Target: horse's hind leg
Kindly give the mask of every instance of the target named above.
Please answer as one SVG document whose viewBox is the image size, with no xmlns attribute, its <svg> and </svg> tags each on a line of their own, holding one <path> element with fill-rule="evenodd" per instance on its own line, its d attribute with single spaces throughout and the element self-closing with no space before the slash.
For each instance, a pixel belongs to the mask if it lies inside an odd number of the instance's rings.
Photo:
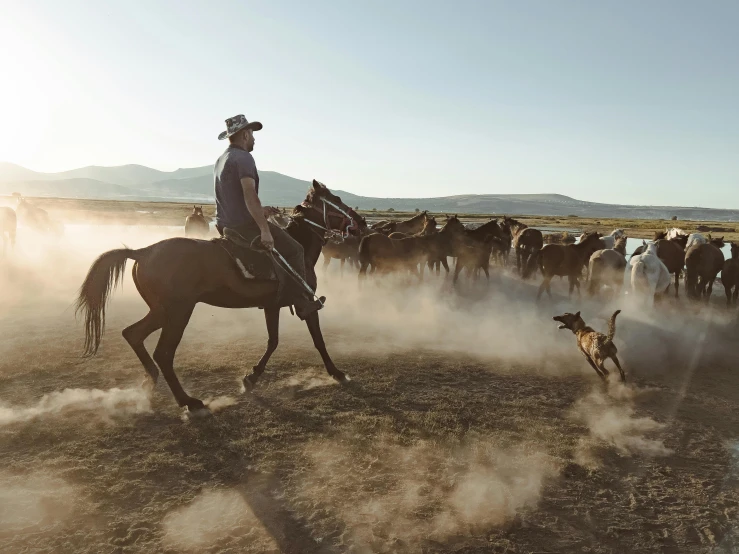
<svg viewBox="0 0 739 554">
<path fill-rule="evenodd" d="M 174 371 L 173 364 L 176 350 L 194 309 L 194 302 L 187 300 L 175 300 L 168 305 L 161 334 L 155 350 L 153 356 L 172 392 L 179 406 L 186 406 L 191 411 L 205 408 L 204 404 L 199 399 L 191 397 L 184 391 Z"/>
<path fill-rule="evenodd" d="M 712 294 L 715 277 L 709 280 L 707 285 L 707 289 L 705 297 L 705 303 L 709 303 Z"/>
<path fill-rule="evenodd" d="M 321 356 L 328 374 L 340 383 L 345 383 L 349 381 L 347 376 L 335 366 L 327 351 L 320 327 L 318 312 L 314 312 L 306 317 L 305 321 L 312 338 L 315 347 Z"/>
<path fill-rule="evenodd" d="M 551 295 L 550 286 L 551 276 L 545 276 L 543 281 L 540 285 L 537 294 L 537 301 L 539 301 L 543 292 L 546 290 L 551 299 Z"/>
<path fill-rule="evenodd" d="M 265 320 L 268 334 L 268 344 L 265 352 L 257 364 L 254 366 L 251 374 L 244 377 L 243 382 L 244 386 L 247 391 L 251 391 L 254 387 L 258 379 L 265 369 L 269 359 L 278 346 L 279 338 L 279 322 L 280 308 L 269 307 L 264 309 Z"/>
<path fill-rule="evenodd" d="M 679 287 L 680 271 L 676 271 L 675 274 L 675 279 L 674 283 L 675 289 L 675 298 L 679 298 Z"/>
<path fill-rule="evenodd" d="M 123 330 L 122 334 L 124 338 L 129 344 L 136 354 L 150 378 L 149 384 L 153 385 L 157 382 L 159 374 L 159 369 L 147 351 L 144 344 L 145 339 L 154 332 L 162 327 L 164 320 L 163 314 L 161 310 L 151 309 L 144 318 Z"/>
<path fill-rule="evenodd" d="M 453 284 L 456 284 L 460 273 L 462 270 L 464 266 L 460 263 L 459 259 L 458 259 L 456 264 L 455 265 L 453 279 Z"/>
</svg>

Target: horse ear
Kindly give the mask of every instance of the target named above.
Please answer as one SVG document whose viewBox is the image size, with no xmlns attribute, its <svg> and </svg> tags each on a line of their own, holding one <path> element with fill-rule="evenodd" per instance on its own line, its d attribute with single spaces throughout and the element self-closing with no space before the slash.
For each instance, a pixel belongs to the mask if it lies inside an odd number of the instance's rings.
<svg viewBox="0 0 739 554">
<path fill-rule="evenodd" d="M 578 311 L 575 315 L 576 317 L 580 317 L 580 313 L 582 312 Z"/>
</svg>

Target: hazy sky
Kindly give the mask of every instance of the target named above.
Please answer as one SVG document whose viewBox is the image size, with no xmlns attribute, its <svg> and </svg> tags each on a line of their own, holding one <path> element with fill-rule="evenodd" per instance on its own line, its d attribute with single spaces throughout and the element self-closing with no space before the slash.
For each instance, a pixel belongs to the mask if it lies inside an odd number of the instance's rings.
<svg viewBox="0 0 739 554">
<path fill-rule="evenodd" d="M 148 1 L 0 0 L 0 159 L 42 171 L 57 171 L 87 165 L 143 164 L 165 170 L 211 164 L 226 145 L 216 139 L 226 117 L 239 113 L 264 122 L 254 152 L 259 167 L 306 179 L 315 178 L 337 188 L 372 196 L 431 196 L 465 193 L 560 193 L 590 201 L 739 207 L 739 1 L 677 1 L 673 0 L 452 2 L 420 1 Z"/>
</svg>

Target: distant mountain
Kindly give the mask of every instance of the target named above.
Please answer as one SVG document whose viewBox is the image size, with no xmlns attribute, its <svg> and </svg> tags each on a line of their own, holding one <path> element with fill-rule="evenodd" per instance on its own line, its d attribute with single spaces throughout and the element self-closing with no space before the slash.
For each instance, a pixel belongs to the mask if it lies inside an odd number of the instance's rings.
<svg viewBox="0 0 739 554">
<path fill-rule="evenodd" d="M 152 196 L 164 197 L 201 199 L 201 201 L 213 201 L 214 190 L 212 168 L 208 168 L 208 174 L 184 179 L 169 179 L 152 183 L 140 188 Z M 284 206 L 296 205 L 302 201 L 311 183 L 273 172 L 263 170 L 260 174 L 260 197 L 265 204 Z"/>
<path fill-rule="evenodd" d="M 50 196 L 78 198 L 196 202 L 201 203 L 213 203 L 213 187 L 212 166 L 179 169 L 170 173 L 138 165 L 107 167 L 91 166 L 58 173 L 40 173 L 10 163 L 0 163 L 0 195 L 15 192 L 30 196 Z M 431 198 L 376 198 L 362 196 L 331 188 L 347 205 L 364 209 L 411 211 L 416 209 L 447 213 L 483 213 L 521 215 L 582 216 L 610 218 L 668 219 L 675 215 L 680 219 L 727 221 L 739 221 L 739 210 L 723 210 L 694 207 L 638 206 L 604 204 L 582 201 L 558 194 L 474 194 Z M 264 170 L 260 175 L 260 197 L 265 205 L 292 206 L 302 202 L 311 182 Z"/>
<path fill-rule="evenodd" d="M 138 199 L 145 196 L 139 191 L 127 187 L 85 178 L 75 178 L 71 179 L 49 180 L 28 180 L 8 182 L 0 182 L 0 195 L 10 195 L 14 192 L 19 192 L 25 196 L 78 198 L 95 199 L 108 199 L 112 198 L 129 199 Z"/>
<path fill-rule="evenodd" d="M 177 179 L 188 178 L 212 174 L 212 166 L 207 166 L 192 168 L 183 168 L 170 172 L 166 172 L 135 164 L 111 167 L 91 166 L 55 173 L 45 173 L 33 171 L 14 164 L 0 163 L 0 183 L 18 181 L 51 181 L 84 178 L 126 186 L 135 187 L 167 179 Z"/>
</svg>

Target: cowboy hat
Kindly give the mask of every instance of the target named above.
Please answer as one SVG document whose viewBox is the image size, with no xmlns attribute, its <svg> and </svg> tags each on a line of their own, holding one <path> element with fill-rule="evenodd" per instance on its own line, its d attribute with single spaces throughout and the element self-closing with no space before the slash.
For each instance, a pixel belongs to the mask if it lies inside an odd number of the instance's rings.
<svg viewBox="0 0 739 554">
<path fill-rule="evenodd" d="M 243 114 L 240 114 L 225 120 L 227 126 L 227 130 L 222 132 L 218 137 L 219 141 L 225 139 L 235 134 L 244 129 L 250 129 L 254 131 L 260 131 L 263 127 L 260 122 L 248 122 Z"/>
</svg>

